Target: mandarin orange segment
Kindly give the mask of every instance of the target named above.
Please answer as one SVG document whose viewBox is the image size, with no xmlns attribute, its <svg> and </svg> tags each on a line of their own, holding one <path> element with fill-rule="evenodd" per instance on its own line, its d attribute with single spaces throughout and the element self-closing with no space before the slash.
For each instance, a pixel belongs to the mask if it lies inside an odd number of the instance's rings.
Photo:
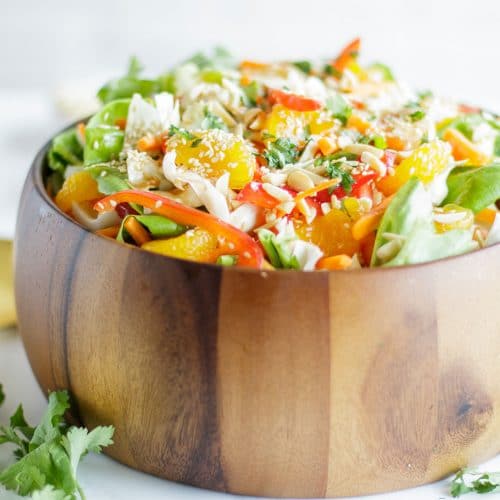
<svg viewBox="0 0 500 500">
<path fill-rule="evenodd" d="M 414 176 L 424 183 L 429 183 L 438 174 L 447 168 L 453 160 L 449 144 L 438 140 L 433 142 L 423 144 L 417 148 L 395 168 L 394 173 L 388 175 L 377 182 L 377 187 L 384 195 L 388 196 L 399 190 L 410 178 Z"/>
<path fill-rule="evenodd" d="M 74 173 L 64 181 L 63 185 L 55 197 L 55 204 L 64 212 L 68 212 L 71 210 L 73 202 L 79 203 L 85 201 L 95 200 L 101 196 L 98 190 L 97 183 L 88 172 L 83 170 Z"/>
<path fill-rule="evenodd" d="M 251 149 L 240 137 L 218 129 L 211 129 L 193 134 L 193 138 L 188 139 L 177 134 L 168 140 L 167 149 L 176 152 L 176 164 L 199 173 L 203 178 L 216 179 L 225 173 L 229 172 L 229 188 L 234 189 L 241 189 L 252 180 L 256 166 L 256 161 Z"/>
<path fill-rule="evenodd" d="M 275 137 L 282 137 L 290 139 L 296 142 L 304 139 L 308 132 L 312 134 L 320 134 L 330 129 L 334 126 L 334 121 L 329 118 L 320 111 L 299 111 L 291 110 L 277 103 L 268 115 L 266 121 L 264 129 L 267 133 Z"/>
<path fill-rule="evenodd" d="M 301 221 L 296 223 L 296 233 L 300 239 L 316 244 L 323 252 L 325 257 L 336 255 L 345 254 L 352 257 L 359 249 L 359 243 L 352 237 L 352 222 L 350 218 L 346 213 L 339 209 L 334 208 L 325 215 L 316 217 L 311 224 L 306 224 Z"/>
<path fill-rule="evenodd" d="M 143 244 L 141 248 L 149 251 L 167 256 L 200 262 L 215 262 L 220 252 L 218 248 L 218 241 L 216 235 L 212 234 L 205 230 L 198 228 L 185 232 L 179 236 L 167 239 L 153 240 Z"/>
</svg>

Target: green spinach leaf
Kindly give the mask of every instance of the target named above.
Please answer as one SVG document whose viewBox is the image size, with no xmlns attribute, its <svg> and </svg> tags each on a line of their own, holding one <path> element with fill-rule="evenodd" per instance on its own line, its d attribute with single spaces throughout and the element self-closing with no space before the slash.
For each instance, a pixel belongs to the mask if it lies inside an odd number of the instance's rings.
<svg viewBox="0 0 500 500">
<path fill-rule="evenodd" d="M 453 203 L 477 212 L 496 202 L 500 197 L 500 163 L 487 166 L 479 167 L 457 167 L 451 171 L 447 179 L 448 193 L 442 205 Z"/>
</svg>

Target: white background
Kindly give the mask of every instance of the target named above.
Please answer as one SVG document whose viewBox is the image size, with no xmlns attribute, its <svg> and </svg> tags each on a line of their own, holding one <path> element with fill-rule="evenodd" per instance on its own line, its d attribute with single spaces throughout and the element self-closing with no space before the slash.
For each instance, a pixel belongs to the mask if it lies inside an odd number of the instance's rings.
<svg viewBox="0 0 500 500">
<path fill-rule="evenodd" d="M 418 0 L 411 2 L 400 0 L 289 1 L 273 0 L 240 1 L 236 0 L 107 0 L 62 1 L 50 0 L 0 0 L 0 238 L 13 237 L 15 211 L 23 177 L 35 152 L 52 133 L 70 120 L 55 104 L 69 90 L 84 110 L 98 82 L 122 74 L 130 54 L 137 55 L 153 75 L 196 51 L 219 44 L 228 47 L 238 56 L 255 59 L 332 57 L 345 42 L 358 35 L 363 37 L 362 59 L 385 61 L 400 76 L 418 88 L 427 88 L 500 112 L 500 78 L 499 49 L 500 0 Z M 134 472 L 102 457 L 90 457 L 81 470 L 82 482 L 90 500 L 131 499 L 230 498 L 175 485 Z M 31 375 L 18 338 L 11 332 L 0 332 L 0 381 L 4 382 L 10 398 L 0 413 L 0 422 L 4 421 L 16 402 L 23 401 L 31 418 L 39 418 L 44 402 Z M 437 499 L 445 497 L 446 485 L 440 484 L 377 498 L 393 500 Z M 6 462 L 7 454 L 0 455 L 0 467 Z M 10 498 L 0 491 L 0 499 Z M 490 466 L 500 467 L 499 459 Z"/>
</svg>

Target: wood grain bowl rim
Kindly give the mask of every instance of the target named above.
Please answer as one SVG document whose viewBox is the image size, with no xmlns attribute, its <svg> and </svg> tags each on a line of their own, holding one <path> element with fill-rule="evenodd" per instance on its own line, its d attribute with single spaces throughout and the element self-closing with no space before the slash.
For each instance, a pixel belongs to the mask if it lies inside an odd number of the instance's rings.
<svg viewBox="0 0 500 500">
<path fill-rule="evenodd" d="M 52 136 L 41 148 L 36 154 L 28 173 L 27 180 L 31 175 L 36 189 L 46 203 L 59 214 L 94 237 L 104 240 L 111 245 L 120 245 L 132 251 L 147 252 L 151 259 L 166 259 L 173 261 L 191 264 L 196 267 L 205 268 L 221 268 L 220 264 L 204 263 L 156 254 L 126 243 L 119 242 L 93 232 L 59 209 L 47 192 L 44 181 L 44 177 L 48 168 L 47 161 L 47 154 L 51 146 L 54 137 L 72 128 L 87 118 L 76 121 L 65 127 Z M 403 272 L 412 269 L 418 270 L 420 268 L 433 266 L 437 267 L 442 263 L 453 260 L 472 258 L 486 252 L 500 252 L 500 242 L 466 253 L 422 263 L 389 267 L 369 267 L 347 270 L 324 270 L 302 271 L 283 269 L 267 270 L 230 266 L 224 266 L 224 272 L 251 273 L 293 273 L 334 274 L 347 272 L 355 274 L 364 273 L 376 274 L 381 273 L 394 273 Z"/>
</svg>

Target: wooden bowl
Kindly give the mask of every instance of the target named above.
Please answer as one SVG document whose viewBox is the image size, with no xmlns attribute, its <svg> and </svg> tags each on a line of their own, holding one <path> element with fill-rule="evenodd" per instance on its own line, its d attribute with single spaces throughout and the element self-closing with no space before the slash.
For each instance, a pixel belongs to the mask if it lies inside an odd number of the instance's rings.
<svg viewBox="0 0 500 500">
<path fill-rule="evenodd" d="M 157 476 L 209 489 L 242 494 L 287 497 L 330 497 L 374 493 L 410 487 L 437 480 L 463 466 L 489 458 L 500 450 L 500 279 L 500 246 L 429 264 L 408 267 L 338 272 L 253 271 L 193 263 L 153 254 L 94 235 L 60 212 L 46 194 L 42 179 L 47 145 L 39 153 L 28 176 L 20 206 L 16 239 L 16 291 L 19 327 L 34 372 L 44 392 L 67 388 L 73 396 L 72 416 L 84 425 L 112 424 L 116 427 L 115 444 L 106 452 L 122 463 Z"/>
</svg>

